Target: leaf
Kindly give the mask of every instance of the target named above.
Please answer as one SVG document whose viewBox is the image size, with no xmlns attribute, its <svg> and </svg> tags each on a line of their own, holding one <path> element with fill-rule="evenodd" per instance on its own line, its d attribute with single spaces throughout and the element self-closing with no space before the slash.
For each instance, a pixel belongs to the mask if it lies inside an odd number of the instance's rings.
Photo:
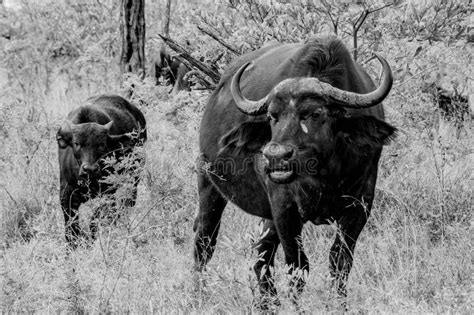
<svg viewBox="0 0 474 315">
<path fill-rule="evenodd" d="M 415 52 L 413 56 L 414 59 L 422 50 L 424 48 L 422 46 L 418 46 L 418 47 Z"/>
</svg>

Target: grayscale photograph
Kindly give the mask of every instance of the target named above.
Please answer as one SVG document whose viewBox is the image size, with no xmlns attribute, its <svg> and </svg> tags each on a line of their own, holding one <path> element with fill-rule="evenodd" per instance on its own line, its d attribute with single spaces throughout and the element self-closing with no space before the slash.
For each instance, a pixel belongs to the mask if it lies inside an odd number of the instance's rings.
<svg viewBox="0 0 474 315">
<path fill-rule="evenodd" d="M 0 0 L 0 314 L 472 314 L 474 306 L 472 215 L 474 187 L 474 2 L 470 0 Z"/>
</svg>

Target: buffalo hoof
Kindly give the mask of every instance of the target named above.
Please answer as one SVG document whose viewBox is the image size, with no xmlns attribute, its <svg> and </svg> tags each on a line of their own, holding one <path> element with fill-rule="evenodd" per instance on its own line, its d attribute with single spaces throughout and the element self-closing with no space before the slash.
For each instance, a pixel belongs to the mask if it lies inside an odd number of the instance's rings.
<svg viewBox="0 0 474 315">
<path fill-rule="evenodd" d="M 199 309 L 211 299 L 211 295 L 207 286 L 206 280 L 201 272 L 193 271 L 192 276 L 192 297 L 190 300 L 193 308 Z"/>
<path fill-rule="evenodd" d="M 260 312 L 267 314 L 276 314 L 281 305 L 280 301 L 279 300 L 277 296 L 266 294 L 268 295 L 263 295 L 256 299 L 253 304 L 254 304 L 255 309 L 259 311 Z"/>
<path fill-rule="evenodd" d="M 199 296 L 206 295 L 208 290 L 206 280 L 203 276 L 202 272 L 196 271 L 194 271 L 192 276 L 193 286 L 193 291 L 196 296 Z"/>
<path fill-rule="evenodd" d="M 79 247 L 83 247 L 87 241 L 87 237 L 84 232 L 81 230 L 75 232 L 74 235 L 67 235 L 66 238 L 66 245 L 68 250 L 73 251 L 77 249 Z"/>
</svg>

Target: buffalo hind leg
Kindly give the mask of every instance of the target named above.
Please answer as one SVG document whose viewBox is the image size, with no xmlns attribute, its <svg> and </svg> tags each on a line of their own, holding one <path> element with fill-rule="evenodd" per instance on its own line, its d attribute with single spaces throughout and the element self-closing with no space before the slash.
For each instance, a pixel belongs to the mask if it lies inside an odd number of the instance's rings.
<svg viewBox="0 0 474 315">
<path fill-rule="evenodd" d="M 365 213 L 358 216 L 344 217 L 338 220 L 339 229 L 330 251 L 330 262 L 331 276 L 333 280 L 333 286 L 337 291 L 338 295 L 341 297 L 346 297 L 347 293 L 346 286 L 348 277 L 352 267 L 354 251 L 357 239 L 367 220 Z"/>
<path fill-rule="evenodd" d="M 219 230 L 221 217 L 227 201 L 213 185 L 207 177 L 203 174 L 199 174 L 198 177 L 199 203 L 199 211 L 195 220 L 193 229 L 195 232 L 194 251 L 195 269 L 198 271 L 202 271 L 212 256 L 215 248 L 217 235 Z"/>
<path fill-rule="evenodd" d="M 274 283 L 271 272 L 271 269 L 274 265 L 275 254 L 280 243 L 277 232 L 272 220 L 264 219 L 263 235 L 256 245 L 259 259 L 254 266 L 254 271 L 257 277 L 262 298 L 261 305 L 264 309 L 268 308 L 271 304 L 279 305 L 279 301 L 276 297 L 277 292 Z"/>
</svg>

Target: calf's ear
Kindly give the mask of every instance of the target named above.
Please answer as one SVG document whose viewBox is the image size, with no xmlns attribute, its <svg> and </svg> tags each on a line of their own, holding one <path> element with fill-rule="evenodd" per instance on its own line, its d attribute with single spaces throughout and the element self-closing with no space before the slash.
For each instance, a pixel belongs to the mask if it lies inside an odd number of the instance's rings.
<svg viewBox="0 0 474 315">
<path fill-rule="evenodd" d="M 66 121 L 59 129 L 56 134 L 56 138 L 59 148 L 63 149 L 71 145 L 72 137 L 73 139 L 72 130 L 70 124 Z"/>
<path fill-rule="evenodd" d="M 378 149 L 387 144 L 396 137 L 396 133 L 397 129 L 389 124 L 372 116 L 361 116 L 357 117 L 347 117 L 338 119 L 335 128 L 335 134 L 345 143 L 355 149 L 360 150 L 361 153 Z"/>
<path fill-rule="evenodd" d="M 112 147 L 122 146 L 125 147 L 129 147 L 133 146 L 139 141 L 137 132 L 129 132 L 131 133 L 127 133 L 119 135 L 108 135 L 108 139 L 109 143 Z"/>
</svg>

